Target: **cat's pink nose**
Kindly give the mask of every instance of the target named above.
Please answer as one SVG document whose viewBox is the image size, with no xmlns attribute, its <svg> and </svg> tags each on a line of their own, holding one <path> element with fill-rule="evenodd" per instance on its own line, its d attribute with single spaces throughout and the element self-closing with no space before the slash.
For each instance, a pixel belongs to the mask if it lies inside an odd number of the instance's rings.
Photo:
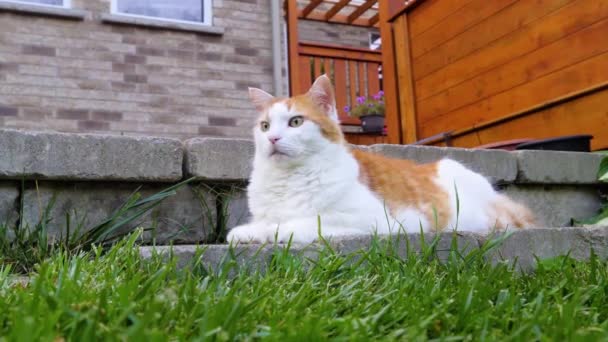
<svg viewBox="0 0 608 342">
<path fill-rule="evenodd" d="M 275 143 L 282 138 L 275 136 L 274 136 L 270 136 L 268 137 L 269 141 L 273 144 L 277 144 Z"/>
</svg>

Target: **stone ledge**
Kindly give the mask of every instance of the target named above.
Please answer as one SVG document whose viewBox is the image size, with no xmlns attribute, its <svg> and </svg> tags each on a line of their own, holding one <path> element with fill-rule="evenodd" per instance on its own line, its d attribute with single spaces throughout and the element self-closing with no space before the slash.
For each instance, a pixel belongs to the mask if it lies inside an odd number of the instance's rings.
<svg viewBox="0 0 608 342">
<path fill-rule="evenodd" d="M 66 8 L 55 6 L 49 6 L 33 4 L 19 3 L 3 1 L 0 1 L 0 13 L 1 11 L 39 15 L 68 19 L 77 20 L 84 20 L 89 12 L 81 10 Z"/>
<path fill-rule="evenodd" d="M 121 14 L 111 14 L 105 13 L 101 15 L 101 20 L 106 23 L 111 23 L 149 27 L 162 29 L 166 29 L 191 32 L 218 35 L 222 35 L 224 32 L 224 28 L 216 26 L 205 25 L 201 24 L 164 20 L 161 18 L 152 18 Z"/>
<path fill-rule="evenodd" d="M 412 160 L 418 163 L 427 163 L 439 160 L 443 158 L 449 158 L 460 162 L 471 169 L 484 175 L 493 183 L 510 183 L 516 180 L 517 174 L 517 158 L 509 152 L 497 150 L 481 150 L 454 148 L 442 148 L 426 146 L 402 145 L 376 144 L 369 147 L 370 152 L 378 153 L 391 158 L 406 159 Z"/>
<path fill-rule="evenodd" d="M 519 151 L 512 153 L 517 157 L 518 169 L 517 183 L 565 184 L 598 184 L 597 177 L 600 163 L 604 155 L 593 153 L 569 152 L 545 151 Z"/>
<path fill-rule="evenodd" d="M 182 171 L 183 151 L 181 142 L 175 139 L 146 137 L 131 137 L 111 135 L 76 134 L 6 130 L 0 130 L 0 179 L 43 179 L 66 180 L 144 181 L 167 182 L 182 180 Z"/>
<path fill-rule="evenodd" d="M 252 169 L 252 161 L 254 153 L 254 148 L 253 141 L 242 139 L 206 138 L 196 138 L 185 141 L 185 162 L 184 171 L 188 177 L 195 177 L 201 180 L 232 181 L 244 181 L 248 179 Z"/>
<path fill-rule="evenodd" d="M 536 258 L 545 259 L 565 255 L 581 260 L 589 259 L 592 250 L 602 259 L 608 258 L 608 227 L 591 229 L 583 228 L 551 228 L 522 230 L 516 231 L 496 248 L 490 251 L 486 256 L 487 260 L 494 262 L 502 260 L 516 263 L 520 270 L 533 270 L 536 265 Z M 233 247 L 226 245 L 204 245 L 200 246 L 185 246 L 173 247 L 173 253 L 178 259 L 178 263 L 181 267 L 189 264 L 199 248 L 203 248 L 204 252 L 201 258 L 202 264 L 213 269 L 219 268 L 226 259 L 230 260 L 231 255 L 235 255 L 235 260 L 239 265 L 263 270 L 269 264 L 271 255 L 276 248 L 283 249 L 285 245 L 240 245 Z M 368 249 L 373 241 L 371 236 L 354 237 L 329 240 L 335 252 L 345 254 Z M 393 246 L 402 258 L 406 256 L 408 243 L 413 252 L 421 251 L 421 234 L 409 234 L 406 236 L 383 236 L 379 237 L 382 242 L 390 239 Z M 477 248 L 492 237 L 479 235 L 467 232 L 461 232 L 457 234 L 458 249 L 464 253 Z M 440 233 L 437 249 L 437 256 L 442 260 L 447 259 L 454 233 Z M 140 255 L 144 258 L 149 258 L 155 253 L 167 256 L 172 247 L 166 246 L 140 247 Z M 294 254 L 302 254 L 307 257 L 314 257 L 320 247 L 317 243 L 307 246 L 292 246 L 289 251 Z M 428 243 L 437 235 L 430 233 L 423 236 Z"/>
</svg>

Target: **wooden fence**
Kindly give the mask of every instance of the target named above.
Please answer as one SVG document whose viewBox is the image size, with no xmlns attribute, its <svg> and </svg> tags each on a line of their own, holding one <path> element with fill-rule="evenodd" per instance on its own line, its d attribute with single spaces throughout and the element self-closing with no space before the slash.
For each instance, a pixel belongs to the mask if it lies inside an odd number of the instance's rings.
<svg viewBox="0 0 608 342">
<path fill-rule="evenodd" d="M 356 125 L 360 124 L 359 119 L 348 116 L 343 107 L 355 105 L 357 96 L 371 96 L 377 93 L 381 88 L 379 73 L 382 58 L 380 52 L 366 49 L 305 42 L 299 44 L 297 65 L 299 76 L 299 84 L 292 90 L 297 94 L 307 92 L 315 78 L 323 74 L 327 74 L 334 84 L 338 113 L 342 124 L 349 124 Z"/>
<path fill-rule="evenodd" d="M 449 132 L 455 146 L 471 147 L 498 141 L 520 138 L 541 138 L 586 133 L 595 135 L 592 148 L 608 148 L 608 0 L 563 0 L 541 1 L 515 0 L 436 0 L 414 1 L 407 4 L 387 0 L 384 4 L 385 15 L 380 12 L 381 27 L 385 25 L 382 36 L 385 56 L 385 70 L 394 69 L 395 99 L 388 93 L 387 104 L 398 106 L 399 115 L 397 124 L 400 130 L 400 142 L 408 143 Z"/>
</svg>

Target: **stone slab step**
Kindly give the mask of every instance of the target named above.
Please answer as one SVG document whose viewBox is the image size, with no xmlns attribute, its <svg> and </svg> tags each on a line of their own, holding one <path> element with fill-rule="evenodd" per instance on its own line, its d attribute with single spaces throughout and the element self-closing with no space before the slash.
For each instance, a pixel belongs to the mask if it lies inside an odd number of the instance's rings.
<svg viewBox="0 0 608 342">
<path fill-rule="evenodd" d="M 597 228 L 544 228 L 515 231 L 485 256 L 494 263 L 503 260 L 511 262 L 516 260 L 518 268 L 525 271 L 535 269 L 536 258 L 543 259 L 566 255 L 579 260 L 588 260 L 592 251 L 602 259 L 608 259 L 608 226 Z M 261 245 L 257 244 L 230 246 L 226 244 L 212 245 L 150 246 L 140 247 L 141 257 L 149 258 L 156 253 L 163 255 L 173 254 L 177 258 L 179 267 L 187 266 L 196 255 L 201 255 L 201 265 L 216 271 L 227 261 L 234 261 L 241 267 L 263 270 L 270 262 L 270 258 L 277 249 L 283 251 L 288 247 L 284 245 Z M 378 239 L 383 243 L 392 243 L 399 256 L 405 257 L 409 248 L 415 252 L 420 252 L 423 245 L 423 237 L 427 244 L 437 237 L 438 241 L 436 249 L 438 257 L 443 260 L 447 259 L 454 237 L 457 242 L 459 251 L 466 253 L 483 245 L 490 239 L 499 239 L 505 235 L 486 236 L 467 232 L 445 232 L 438 235 L 431 233 L 423 234 L 409 234 L 398 236 L 379 236 Z M 329 240 L 328 243 L 336 253 L 346 254 L 368 249 L 374 240 L 373 236 L 358 236 Z M 322 244 L 317 243 L 309 245 L 291 245 L 288 252 L 292 254 L 314 259 L 320 248 L 324 248 Z"/>
</svg>

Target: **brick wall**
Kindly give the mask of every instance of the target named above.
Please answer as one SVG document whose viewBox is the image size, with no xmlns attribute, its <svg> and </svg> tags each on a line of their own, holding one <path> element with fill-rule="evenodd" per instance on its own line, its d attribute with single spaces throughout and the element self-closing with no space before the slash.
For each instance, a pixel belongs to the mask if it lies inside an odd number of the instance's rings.
<svg viewBox="0 0 608 342">
<path fill-rule="evenodd" d="M 351 46 L 356 47 L 369 48 L 369 32 L 378 32 L 378 30 L 374 28 L 370 28 L 337 24 L 330 24 L 317 21 L 301 20 L 298 25 L 300 40 L 303 41 L 312 41 L 337 45 Z"/>
<path fill-rule="evenodd" d="M 85 20 L 74 20 L 38 15 L 0 11 L 0 127 L 77 132 L 107 132 L 119 134 L 158 135 L 185 138 L 196 136 L 218 136 L 249 137 L 255 114 L 247 97 L 247 87 L 254 86 L 273 91 L 270 0 L 214 0 L 213 24 L 226 30 L 223 35 L 216 35 L 106 23 L 99 18 L 110 11 L 110 0 L 72 0 L 72 8 L 88 11 Z M 305 23 L 302 29 L 303 38 L 312 35 L 314 24 Z M 334 35 L 324 27 L 320 38 Z M 363 34 L 360 41 L 367 42 L 367 34 Z"/>
</svg>

